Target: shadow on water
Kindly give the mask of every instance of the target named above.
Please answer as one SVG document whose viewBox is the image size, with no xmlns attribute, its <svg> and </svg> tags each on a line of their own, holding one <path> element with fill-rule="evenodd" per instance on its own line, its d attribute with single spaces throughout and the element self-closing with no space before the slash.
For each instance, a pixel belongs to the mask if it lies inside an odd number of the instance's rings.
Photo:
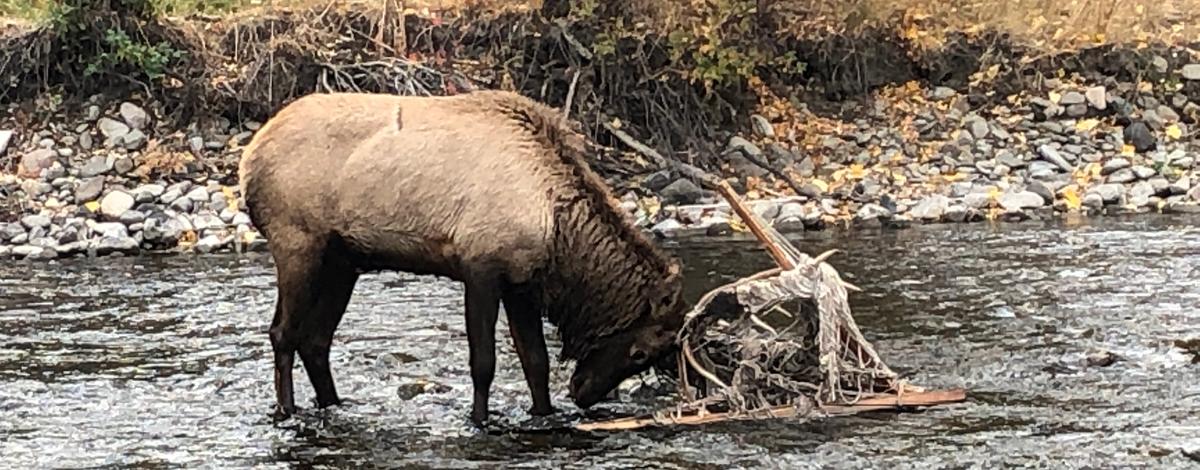
<svg viewBox="0 0 1200 470">
<path fill-rule="evenodd" d="M 530 419 L 528 393 L 509 340 L 500 341 L 493 403 L 495 425 L 484 433 L 467 426 L 470 392 L 459 284 L 393 272 L 368 276 L 361 281 L 338 335 L 331 360 L 345 406 L 324 410 L 307 409 L 284 422 L 273 422 L 269 346 L 264 333 L 274 301 L 273 270 L 266 256 L 135 258 L 0 265 L 0 459 L 6 467 L 98 468 L 229 467 L 602 467 L 717 468 L 740 467 L 912 467 L 963 468 L 1003 466 L 1184 466 L 1200 443 L 1200 391 L 1196 346 L 1200 341 L 1200 233 L 1193 220 L 1146 217 L 1074 224 L 1052 223 L 1005 226 L 930 226 L 901 231 L 822 232 L 796 238 L 804 251 L 844 250 L 830 261 L 865 291 L 850 298 L 860 325 L 892 366 L 924 386 L 970 388 L 970 403 L 914 413 L 868 415 L 809 421 L 750 422 L 610 434 L 569 431 L 579 419 L 644 410 L 664 402 L 623 392 L 623 400 L 581 413 L 564 395 L 569 365 L 557 364 L 551 375 L 558 416 Z M 690 300 L 720 283 L 771 267 L 770 258 L 750 239 L 667 243 L 686 263 Z M 303 371 L 297 371 L 298 403 L 311 403 L 312 395 Z"/>
</svg>

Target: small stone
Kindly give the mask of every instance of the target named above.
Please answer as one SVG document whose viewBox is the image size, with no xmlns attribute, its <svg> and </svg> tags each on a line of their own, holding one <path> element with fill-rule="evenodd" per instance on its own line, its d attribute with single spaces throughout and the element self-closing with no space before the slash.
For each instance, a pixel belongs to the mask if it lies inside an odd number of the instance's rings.
<svg viewBox="0 0 1200 470">
<path fill-rule="evenodd" d="M 85 178 L 89 178 L 105 174 L 112 169 L 112 167 L 107 159 L 101 156 L 95 156 L 88 160 L 88 161 L 79 171 L 80 177 Z"/>
<path fill-rule="evenodd" d="M 1113 158 L 1104 163 L 1101 170 L 1101 174 L 1106 176 L 1121 170 L 1132 167 L 1132 163 L 1127 159 L 1119 157 Z"/>
<path fill-rule="evenodd" d="M 161 185 L 155 184 L 145 184 L 135 188 L 132 192 L 135 198 L 136 202 L 142 203 L 147 202 L 151 202 L 163 195 L 166 189 Z"/>
<path fill-rule="evenodd" d="M 225 247 L 226 241 L 215 235 L 206 235 L 196 242 L 193 249 L 200 253 L 212 253 Z"/>
<path fill-rule="evenodd" d="M 1103 197 L 1099 194 L 1092 192 L 1088 192 L 1082 200 L 1082 206 L 1087 207 L 1094 210 L 1099 210 L 1103 208 L 1104 202 Z"/>
<path fill-rule="evenodd" d="M 658 193 L 669 184 L 672 182 L 670 172 L 666 170 L 661 170 L 650 174 L 642 181 L 641 186 L 646 189 Z"/>
<path fill-rule="evenodd" d="M 963 197 L 963 204 L 970 209 L 980 209 L 988 206 L 991 202 L 991 197 L 989 194 L 980 192 L 973 192 Z"/>
<path fill-rule="evenodd" d="M 943 195 L 938 194 L 927 197 L 919 202 L 911 209 L 909 213 L 913 218 L 925 221 L 936 221 L 941 220 L 950 203 L 950 199 Z"/>
<path fill-rule="evenodd" d="M 122 214 L 118 219 L 119 222 L 131 227 L 136 224 L 142 224 L 146 218 L 145 214 L 136 210 L 129 210 Z"/>
<path fill-rule="evenodd" d="M 0 241 L 9 241 L 20 235 L 26 234 L 27 232 L 22 223 L 13 223 L 0 223 Z"/>
<path fill-rule="evenodd" d="M 105 181 L 103 176 L 97 176 L 85 179 L 75 188 L 75 201 L 79 203 L 83 203 L 97 199 L 103 191 Z"/>
<path fill-rule="evenodd" d="M 1116 362 L 1118 358 L 1116 355 L 1108 351 L 1099 351 L 1087 355 L 1086 360 L 1087 364 L 1092 367 L 1106 367 L 1110 366 Z"/>
<path fill-rule="evenodd" d="M 1035 180 L 1026 185 L 1026 191 L 1040 196 L 1044 204 L 1053 204 L 1055 199 L 1054 192 L 1050 187 L 1043 182 Z"/>
<path fill-rule="evenodd" d="M 683 228 L 683 226 L 679 221 L 672 218 L 668 218 L 654 225 L 650 230 L 664 236 L 669 236 Z"/>
<path fill-rule="evenodd" d="M 115 160 L 113 166 L 113 170 L 119 175 L 124 175 L 128 173 L 133 170 L 134 166 L 133 160 L 128 157 L 120 157 Z"/>
<path fill-rule="evenodd" d="M 1147 125 L 1143 121 L 1138 121 L 1132 123 L 1125 128 L 1123 132 L 1125 143 L 1134 146 L 1135 150 L 1139 152 L 1146 152 L 1154 149 L 1157 143 L 1157 140 Z"/>
<path fill-rule="evenodd" d="M 1105 181 L 1108 183 L 1115 183 L 1120 184 L 1132 182 L 1137 179 L 1135 174 L 1131 168 L 1124 168 L 1113 173 L 1107 177 Z"/>
<path fill-rule="evenodd" d="M 934 88 L 931 97 L 936 101 L 944 101 L 952 98 L 957 95 L 957 91 L 952 88 L 943 86 L 939 86 Z"/>
<path fill-rule="evenodd" d="M 124 191 L 112 191 L 103 197 L 100 202 L 100 213 L 111 220 L 116 220 L 124 213 L 132 208 L 135 203 L 134 197 L 130 194 Z"/>
<path fill-rule="evenodd" d="M 1072 104 L 1066 107 L 1066 112 L 1067 116 L 1074 118 L 1078 118 L 1086 116 L 1088 109 L 1087 104 L 1083 103 L 1078 103 L 1076 104 Z"/>
<path fill-rule="evenodd" d="M 18 174 L 28 178 L 35 178 L 40 176 L 42 171 L 51 167 L 53 163 L 57 161 L 57 153 L 53 150 L 41 148 L 26 153 L 21 159 Z"/>
<path fill-rule="evenodd" d="M 862 206 L 855 215 L 855 220 L 861 222 L 876 221 L 882 218 L 890 218 L 892 214 L 889 210 L 877 204 L 869 203 Z"/>
<path fill-rule="evenodd" d="M 749 155 L 751 157 L 762 157 L 762 150 L 754 144 L 742 137 L 738 136 L 734 136 L 729 141 L 726 149 L 726 153 L 739 151 Z"/>
<path fill-rule="evenodd" d="M 1161 131 L 1165 126 L 1165 122 L 1156 109 L 1145 109 L 1142 113 L 1142 119 L 1151 129 Z"/>
<path fill-rule="evenodd" d="M 1149 179 L 1148 183 L 1152 189 L 1152 194 L 1163 197 L 1171 195 L 1171 184 L 1165 177 L 1157 176 Z"/>
<path fill-rule="evenodd" d="M 4 154 L 7 149 L 13 135 L 14 135 L 14 131 L 10 130 L 0 130 L 0 156 L 4 155 Z"/>
<path fill-rule="evenodd" d="M 976 116 L 967 119 L 967 127 L 975 139 L 982 139 L 988 136 L 990 132 L 990 129 L 987 121 L 981 117 Z"/>
<path fill-rule="evenodd" d="M 752 127 L 756 135 L 760 137 L 773 137 L 775 134 L 773 127 L 765 117 L 758 114 L 752 114 L 751 117 Z"/>
<path fill-rule="evenodd" d="M 247 121 L 243 124 L 245 128 L 250 131 L 257 131 L 262 127 L 262 123 L 255 121 Z"/>
<path fill-rule="evenodd" d="M 138 242 L 134 239 L 130 237 L 108 236 L 103 236 L 96 242 L 96 254 L 102 256 L 115 253 L 132 254 L 138 252 Z"/>
<path fill-rule="evenodd" d="M 1058 104 L 1064 106 L 1068 106 L 1078 104 L 1082 104 L 1086 102 L 1086 98 L 1085 95 L 1076 91 L 1070 91 L 1063 94 L 1060 99 Z"/>
<path fill-rule="evenodd" d="M 1021 211 L 1025 209 L 1034 209 L 1042 207 L 1045 203 L 1044 197 L 1031 191 L 1026 190 L 1019 192 L 1008 192 L 1002 195 L 999 199 L 1000 206 L 1007 211 Z"/>
<path fill-rule="evenodd" d="M 233 217 L 230 222 L 231 224 L 236 226 L 247 225 L 251 225 L 252 223 L 250 218 L 248 214 L 238 211 Z"/>
<path fill-rule="evenodd" d="M 1200 80 L 1200 64 L 1188 64 L 1183 66 L 1180 70 L 1181 76 L 1186 80 L 1195 81 Z"/>
<path fill-rule="evenodd" d="M 206 188 L 198 186 L 194 188 L 185 195 L 186 198 L 191 200 L 194 202 L 205 202 L 205 203 L 209 201 L 209 194 Z"/>
<path fill-rule="evenodd" d="M 146 143 L 148 139 L 146 135 L 143 131 L 135 129 L 130 132 L 122 138 L 123 145 L 128 150 L 137 150 L 143 147 Z"/>
<path fill-rule="evenodd" d="M 80 147 L 84 150 L 91 150 L 94 146 L 94 140 L 90 132 L 84 132 L 79 135 L 79 143 Z"/>
<path fill-rule="evenodd" d="M 1100 110 L 1105 110 L 1107 106 L 1107 97 L 1106 88 L 1103 86 L 1094 86 L 1086 89 L 1084 94 L 1087 101 L 1093 108 Z"/>
<path fill-rule="evenodd" d="M 136 130 L 144 130 L 149 122 L 149 117 L 144 109 L 130 102 L 125 102 L 120 105 L 119 112 L 122 118 L 129 127 Z"/>
<path fill-rule="evenodd" d="M 665 202 L 669 204 L 695 204 L 703 195 L 703 190 L 689 179 L 681 178 L 675 181 L 663 189 L 660 193 Z"/>
<path fill-rule="evenodd" d="M 50 218 L 44 215 L 36 214 L 24 216 L 20 219 L 21 225 L 30 230 L 37 228 L 46 228 L 50 226 L 52 222 Z"/>
<path fill-rule="evenodd" d="M 86 108 L 85 115 L 85 120 L 89 122 L 94 122 L 101 117 L 101 110 L 99 106 L 95 105 L 90 105 Z"/>
<path fill-rule="evenodd" d="M 1038 147 L 1038 152 L 1041 157 L 1047 161 L 1057 166 L 1064 171 L 1069 172 L 1073 171 L 1074 167 L 1053 147 L 1047 144 L 1044 144 Z"/>
<path fill-rule="evenodd" d="M 1162 119 L 1164 123 L 1169 124 L 1175 123 L 1179 122 L 1180 118 L 1179 114 L 1167 105 L 1161 105 L 1156 108 L 1158 116 Z"/>
<path fill-rule="evenodd" d="M 1019 157 L 1015 155 L 1010 151 L 1006 150 L 1003 150 L 998 153 L 996 160 L 998 164 L 1001 164 L 1014 169 L 1024 168 L 1027 164 L 1027 163 Z"/>
<path fill-rule="evenodd" d="M 1131 168 L 1136 178 L 1140 180 L 1148 179 L 1156 175 L 1157 173 L 1154 169 L 1143 165 L 1138 165 Z"/>
<path fill-rule="evenodd" d="M 201 155 L 205 148 L 205 142 L 202 136 L 193 136 L 188 139 L 189 147 L 193 153 L 197 155 Z"/>
<path fill-rule="evenodd" d="M 182 213 L 190 213 L 194 207 L 194 204 L 192 199 L 185 197 L 180 197 L 167 204 L 170 208 Z"/>
<path fill-rule="evenodd" d="M 131 130 L 126 124 L 116 120 L 106 117 L 104 117 L 99 119 L 97 126 L 106 139 L 116 139 L 125 137 Z"/>
<path fill-rule="evenodd" d="M 954 223 L 961 223 L 967 221 L 970 215 L 970 210 L 965 206 L 957 204 L 953 204 L 947 207 L 943 215 L 943 220 Z"/>
<path fill-rule="evenodd" d="M 1121 199 L 1125 194 L 1125 187 L 1120 184 L 1107 183 L 1105 184 L 1097 185 L 1089 190 L 1087 194 L 1094 194 L 1100 197 L 1104 204 L 1114 204 L 1119 203 Z"/>
<path fill-rule="evenodd" d="M 1169 189 L 1170 195 L 1179 195 L 1186 194 L 1191 187 L 1191 180 L 1188 176 L 1183 176 L 1175 182 L 1170 185 Z"/>
</svg>

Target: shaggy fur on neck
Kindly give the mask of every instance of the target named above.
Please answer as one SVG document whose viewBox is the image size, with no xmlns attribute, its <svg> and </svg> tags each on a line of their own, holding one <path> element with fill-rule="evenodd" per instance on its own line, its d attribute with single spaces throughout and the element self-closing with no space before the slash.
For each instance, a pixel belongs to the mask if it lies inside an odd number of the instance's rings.
<svg viewBox="0 0 1200 470">
<path fill-rule="evenodd" d="M 558 327 L 563 343 L 562 357 L 580 359 L 597 346 L 597 340 L 652 320 L 656 305 L 669 291 L 667 282 L 679 282 L 678 276 L 672 275 L 672 263 L 624 214 L 608 187 L 586 162 L 586 140 L 572 130 L 556 110 L 518 95 L 475 92 L 483 99 L 529 131 L 547 150 L 553 179 L 567 184 L 554 184 L 554 224 L 551 259 L 538 276 L 542 305 L 549 320 Z"/>
</svg>

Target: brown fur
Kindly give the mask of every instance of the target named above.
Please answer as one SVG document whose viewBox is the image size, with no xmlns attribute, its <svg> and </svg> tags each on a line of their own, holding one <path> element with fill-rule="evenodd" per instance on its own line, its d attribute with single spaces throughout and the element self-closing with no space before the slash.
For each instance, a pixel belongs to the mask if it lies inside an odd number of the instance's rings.
<svg viewBox="0 0 1200 470">
<path fill-rule="evenodd" d="M 664 255 L 625 216 L 605 184 L 585 163 L 585 142 L 553 109 L 509 92 L 476 92 L 452 97 L 420 98 L 362 94 L 309 95 L 284 108 L 262 128 L 245 150 L 240 169 L 242 191 L 255 224 L 267 236 L 279 270 L 281 298 L 273 328 L 273 341 L 287 341 L 280 328 L 302 328 L 307 320 L 289 320 L 283 291 L 309 292 L 326 276 L 352 288 L 355 272 L 389 269 L 445 276 L 468 283 L 468 323 L 471 319 L 472 282 L 495 277 L 505 286 L 533 296 L 527 302 L 516 298 L 513 303 L 543 311 L 559 328 L 565 357 L 582 359 L 608 337 L 656 322 L 670 328 L 683 318 L 678 305 L 679 267 Z M 335 316 L 328 337 L 340 317 L 341 295 L 296 301 L 293 310 L 311 303 Z M 277 373 L 291 364 L 282 360 L 277 346 Z M 292 278 L 315 285 L 284 286 Z M 485 296 L 476 301 L 481 306 L 490 302 Z"/>
</svg>

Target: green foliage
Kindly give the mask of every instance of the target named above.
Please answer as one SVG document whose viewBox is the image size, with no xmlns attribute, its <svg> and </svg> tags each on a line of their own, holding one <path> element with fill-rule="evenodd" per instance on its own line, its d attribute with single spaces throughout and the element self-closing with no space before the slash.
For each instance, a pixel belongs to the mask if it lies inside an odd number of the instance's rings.
<svg viewBox="0 0 1200 470">
<path fill-rule="evenodd" d="M 162 77 L 171 62 L 182 57 L 182 52 L 175 49 L 168 43 L 162 42 L 153 45 L 143 42 L 134 40 L 121 29 L 109 29 L 104 38 L 105 48 L 88 63 L 84 75 L 93 75 L 108 70 L 121 67 L 128 67 L 139 71 L 151 79 L 155 80 Z"/>
</svg>

